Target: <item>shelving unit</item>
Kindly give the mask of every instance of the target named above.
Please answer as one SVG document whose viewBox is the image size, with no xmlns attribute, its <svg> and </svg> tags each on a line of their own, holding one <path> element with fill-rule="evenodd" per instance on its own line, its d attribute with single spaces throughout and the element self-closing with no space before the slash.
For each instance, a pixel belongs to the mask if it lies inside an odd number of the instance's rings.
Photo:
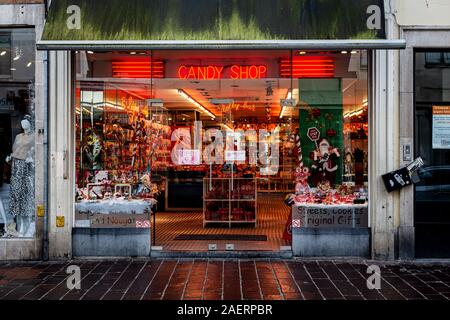
<svg viewBox="0 0 450 320">
<path fill-rule="evenodd" d="M 208 224 L 227 224 L 230 228 L 234 224 L 241 224 L 245 223 L 254 224 L 256 229 L 257 223 L 257 179 L 253 178 L 204 178 L 203 183 L 203 224 L 204 228 Z"/>
</svg>

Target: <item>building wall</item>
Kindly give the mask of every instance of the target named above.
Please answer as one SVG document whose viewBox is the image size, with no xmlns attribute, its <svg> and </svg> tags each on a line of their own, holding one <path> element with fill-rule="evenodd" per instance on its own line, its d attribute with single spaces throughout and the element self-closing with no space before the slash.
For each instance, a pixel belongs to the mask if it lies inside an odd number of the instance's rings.
<svg viewBox="0 0 450 320">
<path fill-rule="evenodd" d="M 35 102 L 36 138 L 35 153 L 36 151 L 35 193 L 36 197 L 35 202 L 36 206 L 44 206 L 46 198 L 44 190 L 46 181 L 45 172 L 45 162 L 46 156 L 45 152 L 46 108 L 46 92 L 47 88 L 46 77 L 46 52 L 36 51 L 35 72 Z M 42 32 L 45 14 L 45 7 L 42 1 L 0 1 L 0 27 L 14 28 L 16 26 L 34 26 L 37 40 Z M 36 234 L 35 239 L 0 239 L 0 260 L 23 260 L 40 259 L 42 251 L 42 242 L 44 222 L 44 217 L 36 217 Z M 4 4 L 6 3 L 22 3 L 20 4 Z M 23 3 L 32 3 L 34 4 L 23 5 Z"/>
<path fill-rule="evenodd" d="M 450 27 L 450 21 L 449 17 L 450 7 L 450 1 L 446 0 L 389 0 L 388 4 L 393 10 L 396 17 L 396 21 L 399 26 L 445 26 Z"/>
</svg>

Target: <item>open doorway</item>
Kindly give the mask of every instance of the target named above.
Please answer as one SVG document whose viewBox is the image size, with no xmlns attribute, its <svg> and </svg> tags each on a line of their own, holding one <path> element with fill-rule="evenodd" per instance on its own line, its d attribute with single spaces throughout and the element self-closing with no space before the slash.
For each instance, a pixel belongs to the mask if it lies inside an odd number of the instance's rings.
<svg viewBox="0 0 450 320">
<path fill-rule="evenodd" d="M 169 111 L 168 123 L 171 128 L 171 167 L 166 175 L 165 210 L 157 212 L 154 244 L 168 251 L 207 251 L 214 244 L 218 251 L 232 250 L 245 251 L 279 251 L 281 247 L 289 245 L 289 240 L 282 237 L 289 217 L 289 207 L 284 204 L 284 196 L 293 190 L 292 173 L 295 169 L 296 161 L 293 154 L 294 144 L 293 134 L 298 125 L 298 113 L 283 110 L 281 100 L 294 99 L 291 78 L 287 73 L 283 78 L 279 72 L 281 60 L 290 61 L 290 51 L 191 51 L 182 53 L 175 51 L 155 51 L 152 58 L 156 61 L 165 60 L 165 78 L 155 79 L 153 89 L 153 100 Z"/>
</svg>

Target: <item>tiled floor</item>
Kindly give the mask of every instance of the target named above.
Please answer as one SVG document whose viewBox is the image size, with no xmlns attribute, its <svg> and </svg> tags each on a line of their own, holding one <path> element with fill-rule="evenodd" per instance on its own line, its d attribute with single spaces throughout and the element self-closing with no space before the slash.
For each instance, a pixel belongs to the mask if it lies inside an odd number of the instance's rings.
<svg viewBox="0 0 450 320">
<path fill-rule="evenodd" d="M 242 250 L 251 251 L 255 250 L 268 251 L 278 251 L 280 247 L 288 244 L 282 238 L 284 230 L 289 214 L 289 208 L 283 203 L 283 195 L 279 194 L 258 194 L 258 223 L 256 228 L 251 225 L 247 225 L 229 228 L 225 227 L 218 227 L 214 225 L 203 228 L 203 214 L 201 211 L 185 212 L 165 212 L 157 213 L 156 228 L 156 244 L 152 245 L 162 246 L 165 251 L 208 251 L 208 243 L 214 243 L 218 245 L 218 250 L 225 250 L 226 243 L 233 243 L 235 246 L 235 250 Z M 174 240 L 179 234 L 223 234 L 267 235 L 268 241 L 184 241 Z"/>
<path fill-rule="evenodd" d="M 360 300 L 450 300 L 450 263 L 437 265 L 427 264 L 385 264 L 375 263 L 381 268 L 381 290 L 371 290 L 367 288 L 367 268 L 374 262 L 366 261 L 352 261 L 239 260 L 120 260 L 118 261 L 78 261 L 43 263 L 0 264 L 0 300 L 24 299 L 61 300 L 99 300 L 138 299 L 153 300 L 165 299 L 176 300 L 194 300 L 198 299 L 213 300 L 254 300 L 265 299 L 322 300 L 337 299 Z M 81 290 L 68 290 L 66 283 L 67 275 L 66 270 L 69 265 L 78 265 L 81 269 Z"/>
</svg>

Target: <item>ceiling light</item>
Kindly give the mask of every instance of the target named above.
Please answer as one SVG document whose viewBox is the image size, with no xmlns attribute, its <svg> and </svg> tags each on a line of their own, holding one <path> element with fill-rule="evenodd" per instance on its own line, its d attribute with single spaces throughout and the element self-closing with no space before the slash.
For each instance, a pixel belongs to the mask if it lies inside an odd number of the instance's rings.
<svg viewBox="0 0 450 320">
<path fill-rule="evenodd" d="M 7 52 L 6 51 L 2 51 L 0 54 L 0 56 L 4 56 Z"/>
<path fill-rule="evenodd" d="M 290 89 L 289 88 L 286 98 L 288 100 L 292 99 L 292 90 Z"/>
<path fill-rule="evenodd" d="M 282 119 L 288 112 L 289 111 L 293 111 L 294 106 L 283 105 L 281 110 L 279 118 Z M 293 91 L 292 89 L 288 89 L 288 91 L 286 95 L 286 101 L 294 99 L 293 98 Z"/>
<path fill-rule="evenodd" d="M 92 51 L 87 51 L 88 54 L 94 54 L 94 52 Z"/>
<path fill-rule="evenodd" d="M 355 50 L 353 50 L 352 49 L 351 54 L 356 54 L 359 52 Z"/>
<path fill-rule="evenodd" d="M 16 68 L 10 68 L 11 71 L 16 71 Z"/>
<path fill-rule="evenodd" d="M 304 51 L 300 51 L 299 53 L 300 55 L 304 55 L 307 53 Z"/>
<path fill-rule="evenodd" d="M 33 62 L 29 62 L 27 65 L 27 67 L 31 67 L 32 63 Z"/>
<path fill-rule="evenodd" d="M 130 52 L 131 55 L 135 55 L 137 53 L 135 52 Z"/>
<path fill-rule="evenodd" d="M 197 101 L 189 95 L 183 90 L 182 89 L 178 89 L 178 93 L 184 97 L 186 99 L 196 106 L 197 106 L 198 109 L 212 118 L 214 118 L 214 120 L 216 116 L 207 109 Z"/>
<path fill-rule="evenodd" d="M 15 61 L 16 61 L 20 59 L 20 56 L 17 56 L 12 59 Z"/>
<path fill-rule="evenodd" d="M 344 50 L 340 52 L 343 54 L 347 54 L 349 52 Z"/>
<path fill-rule="evenodd" d="M 364 106 L 368 106 L 368 99 L 364 99 L 362 102 L 363 107 Z"/>
</svg>

